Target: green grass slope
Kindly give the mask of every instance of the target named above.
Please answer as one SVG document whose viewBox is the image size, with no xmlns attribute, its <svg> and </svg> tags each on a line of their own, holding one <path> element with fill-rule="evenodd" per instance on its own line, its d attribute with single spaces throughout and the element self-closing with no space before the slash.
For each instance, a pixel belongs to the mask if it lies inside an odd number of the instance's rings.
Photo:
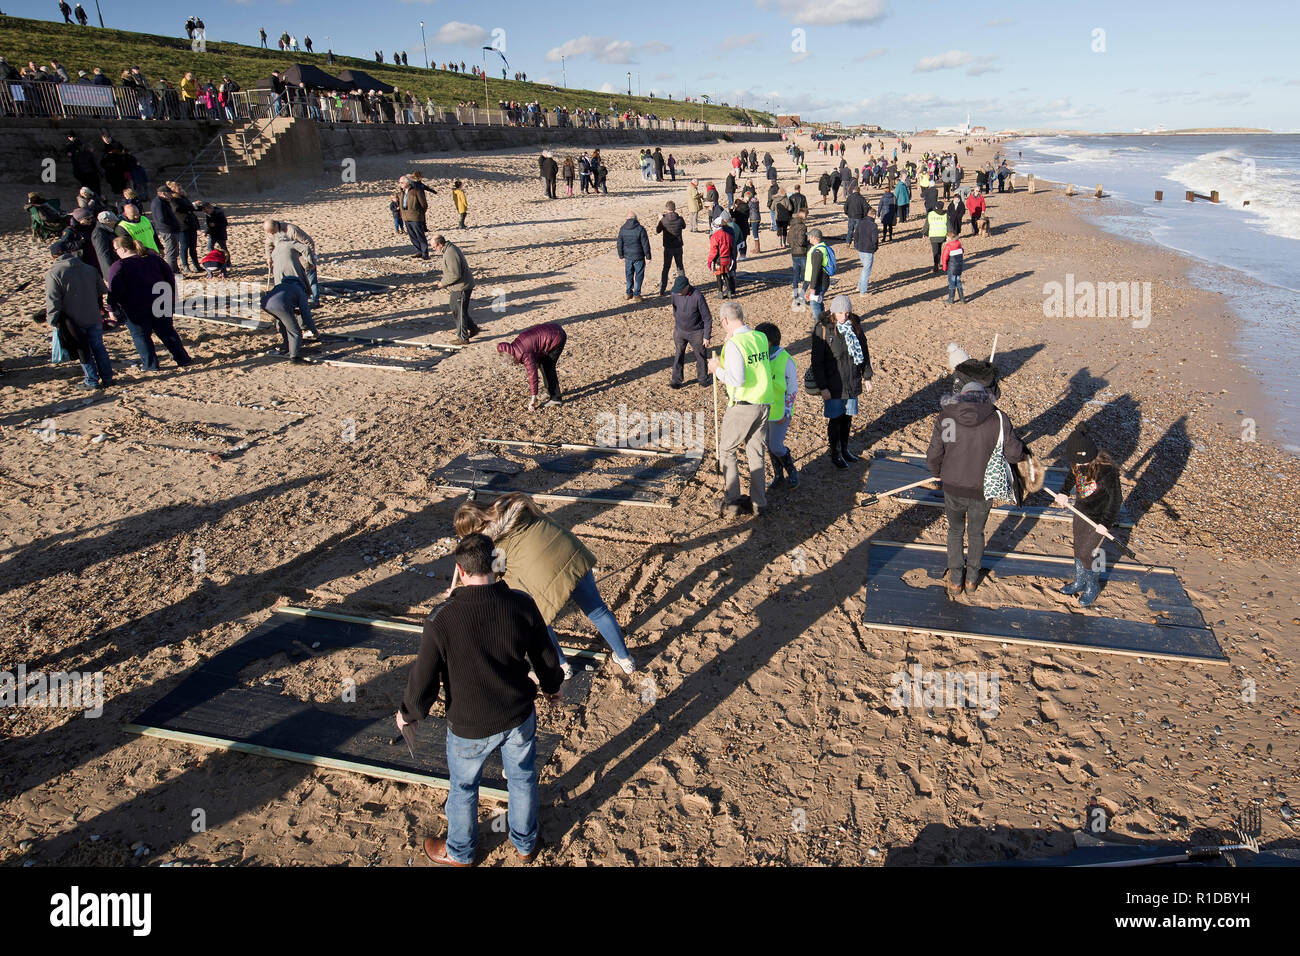
<svg viewBox="0 0 1300 956">
<path fill-rule="evenodd" d="M 177 87 L 185 71 L 192 70 L 200 81 L 210 78 L 219 83 L 222 75 L 227 73 L 246 90 L 276 69 L 285 68 L 296 62 L 311 63 L 334 74 L 346 68 L 360 69 L 402 90 L 414 90 L 423 102 L 430 94 L 440 108 L 454 107 L 457 102 L 475 100 L 483 106 L 494 106 L 498 100 L 539 101 L 544 107 L 593 108 L 606 112 L 612 102 L 617 111 L 633 110 L 686 120 L 700 120 L 700 104 L 572 89 L 560 90 L 548 85 L 489 77 L 486 102 L 483 79 L 413 66 L 380 65 L 371 60 L 337 55 L 333 68 L 326 64 L 324 51 L 288 53 L 242 44 L 208 40 L 206 53 L 194 53 L 185 37 L 168 37 L 5 16 L 0 17 L 0 52 L 18 69 L 31 60 L 42 66 L 57 58 L 75 79 L 77 70 L 101 67 L 116 84 L 124 67 L 137 66 L 152 80 L 162 76 Z M 721 124 L 772 123 L 770 114 L 717 105 L 703 106 L 704 120 Z M 431 47 L 430 57 L 446 58 L 445 51 Z"/>
</svg>

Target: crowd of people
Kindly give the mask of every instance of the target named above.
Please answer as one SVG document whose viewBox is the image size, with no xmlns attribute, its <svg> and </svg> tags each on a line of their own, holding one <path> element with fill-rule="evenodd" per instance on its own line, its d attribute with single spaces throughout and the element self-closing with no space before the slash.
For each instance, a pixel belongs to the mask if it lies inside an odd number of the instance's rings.
<svg viewBox="0 0 1300 956">
<path fill-rule="evenodd" d="M 685 197 L 692 232 L 702 212 L 710 228 L 703 267 L 714 275 L 721 304 L 715 317 L 683 258 L 687 218 L 668 200 L 654 226 L 662 259 L 658 292 L 674 316 L 669 387 L 684 388 L 687 352 L 694 357 L 696 386 L 721 388 L 726 398 L 716 439 L 724 484 L 718 514 L 764 516 L 773 499 L 805 481 L 786 442 L 802 390 L 819 403 L 831 468 L 848 471 L 866 454 L 853 446 L 852 423 L 876 378 L 864 324 L 876 252 L 908 218 L 914 189 L 925 211 L 919 230 L 934 271 L 945 276 L 949 302 L 964 302 L 962 228 L 985 217 L 985 197 L 1006 161 L 968 188 L 957 153 L 924 153 L 917 162 L 885 156 L 884 144 L 864 145 L 865 161 L 852 167 L 841 142 L 825 141 L 823 152 L 840 160 L 816 182 L 823 201 L 814 209 L 805 195 L 806 155 L 792 141 L 786 149 L 793 171 L 783 186 L 772 154 L 745 149 L 734 156 L 722 188 L 691 179 Z M 510 793 L 509 838 L 522 860 L 534 860 L 538 848 L 535 697 L 555 700 L 573 671 L 551 624 L 571 601 L 599 630 L 618 668 L 631 675 L 637 667 L 616 619 L 598 592 L 591 551 L 526 495 L 511 492 L 489 503 L 467 502 L 455 514 L 455 572 L 448 597 L 429 618 L 395 723 L 405 733 L 446 695 L 450 784 L 447 836 L 425 841 L 428 858 L 445 865 L 472 866 L 477 853 L 477 786 L 484 759 L 499 749 Z M 167 310 L 157 307 L 159 285 L 174 289 L 181 270 L 210 267 L 197 257 L 197 234 L 206 231 L 209 253 L 226 254 L 226 220 L 218 206 L 192 201 L 178 183 L 164 183 L 150 195 L 147 177 L 132 156 L 107 135 L 99 160 L 72 135 L 65 154 L 81 185 L 75 211 L 66 218 L 40 195 L 29 196 L 29 207 L 59 230 L 45 282 L 54 349 L 81 361 L 85 389 L 107 388 L 115 378 L 102 333 L 117 321 L 127 325 L 144 370 L 158 369 L 157 339 L 181 368 L 191 360 Z M 953 597 L 981 587 L 985 525 L 994 502 L 1017 499 L 1017 467 L 1033 459 L 999 400 L 997 369 L 948 346 L 950 382 L 937 407 L 925 465 L 942 486 L 948 527 L 946 588 Z M 1087 608 L 1101 591 L 1097 556 L 1120 505 L 1117 467 L 1095 436 L 1077 429 L 1066 445 L 1069 478 L 1054 503 L 1077 508 L 1074 531 L 1075 576 L 1062 590 Z M 304 345 L 319 336 L 311 312 L 319 301 L 316 243 L 292 222 L 263 222 L 268 286 L 261 308 L 277 320 L 281 354 L 301 364 Z M 790 257 L 791 309 L 811 313 L 806 368 L 799 367 L 775 322 L 750 323 L 739 299 L 736 264 L 761 251 L 761 192 L 751 177 L 762 168 L 774 251 Z M 459 344 L 466 345 L 481 331 L 469 312 L 475 278 L 462 250 L 442 235 L 428 236 L 431 200 L 439 194 L 416 170 L 400 177 L 390 200 L 394 230 L 406 236 L 419 260 L 438 257 Z M 547 321 L 495 346 L 502 363 L 526 372 L 530 412 L 562 403 L 559 367 L 568 339 L 562 325 Z M 557 160 L 548 149 L 538 159 L 546 199 L 558 199 L 557 182 L 605 196 L 605 164 L 598 150 Z M 631 207 L 615 238 L 628 301 L 639 302 L 655 245 L 637 210 Z M 660 183 L 676 169 L 673 154 L 647 147 L 636 162 L 645 181 Z M 837 245 L 857 254 L 861 266 L 854 289 L 831 295 L 838 274 Z M 463 229 L 470 208 L 463 182 L 455 180 L 449 199 Z M 844 218 L 820 212 L 830 196 Z M 101 179 L 121 198 L 101 198 Z"/>
</svg>

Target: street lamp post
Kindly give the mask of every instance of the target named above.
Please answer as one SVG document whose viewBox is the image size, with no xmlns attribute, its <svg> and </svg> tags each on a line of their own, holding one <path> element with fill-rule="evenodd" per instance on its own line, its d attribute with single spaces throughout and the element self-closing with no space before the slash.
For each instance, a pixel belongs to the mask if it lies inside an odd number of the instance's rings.
<svg viewBox="0 0 1300 956">
<path fill-rule="evenodd" d="M 483 65 L 484 95 L 484 109 L 488 109 L 487 105 L 490 101 L 488 91 L 488 83 L 486 71 L 486 52 L 493 48 L 489 46 L 484 46 L 482 55 L 483 59 Z"/>
<path fill-rule="evenodd" d="M 102 11 L 100 8 L 99 0 L 95 0 L 97 13 L 101 29 L 104 28 L 104 24 L 102 15 Z"/>
<path fill-rule="evenodd" d="M 562 64 L 562 82 L 563 88 L 567 90 L 567 75 L 565 69 L 565 57 L 563 54 L 561 58 Z"/>
<path fill-rule="evenodd" d="M 420 25 L 422 38 L 422 48 L 423 46 L 426 62 L 426 69 L 429 69 L 429 62 L 427 48 L 427 42 L 425 36 L 424 25 L 424 21 L 420 21 Z"/>
</svg>

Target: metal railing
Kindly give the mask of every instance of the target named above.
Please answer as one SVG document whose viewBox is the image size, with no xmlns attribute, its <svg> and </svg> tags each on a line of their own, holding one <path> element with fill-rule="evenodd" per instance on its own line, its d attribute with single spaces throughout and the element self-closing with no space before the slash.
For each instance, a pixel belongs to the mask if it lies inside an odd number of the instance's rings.
<svg viewBox="0 0 1300 956">
<path fill-rule="evenodd" d="M 278 97 L 267 90 L 237 91 L 224 103 L 203 95 L 196 99 L 183 98 L 177 89 L 143 90 L 133 87 L 86 84 L 24 81 L 0 84 L 0 114 L 11 117 L 102 118 L 160 120 L 204 120 L 230 122 L 288 117 L 336 123 L 415 125 L 478 125 L 512 127 L 766 133 L 777 134 L 777 127 L 737 125 L 586 111 L 568 112 L 524 107 L 507 109 L 475 107 L 442 108 L 413 100 L 396 103 L 392 94 L 374 97 L 314 92 L 291 88 Z"/>
</svg>

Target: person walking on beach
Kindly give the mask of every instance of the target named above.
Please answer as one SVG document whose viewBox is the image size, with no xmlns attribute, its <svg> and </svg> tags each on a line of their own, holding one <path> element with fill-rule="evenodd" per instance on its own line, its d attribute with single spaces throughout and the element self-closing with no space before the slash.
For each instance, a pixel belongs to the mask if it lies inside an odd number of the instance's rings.
<svg viewBox="0 0 1300 956">
<path fill-rule="evenodd" d="M 553 323 L 545 323 L 528 328 L 511 342 L 498 343 L 497 351 L 509 365 L 522 364 L 527 371 L 530 391 L 528 409 L 531 413 L 537 408 L 538 386 L 538 373 L 540 369 L 548 394 L 542 407 L 559 406 L 562 400 L 557 371 L 557 364 L 567 341 L 567 335 L 560 325 Z"/>
<path fill-rule="evenodd" d="M 155 334 L 172 356 L 179 368 L 193 363 L 174 327 L 173 316 L 179 295 L 176 276 L 161 258 L 139 243 L 126 237 L 114 239 L 113 248 L 117 260 L 110 269 L 107 281 L 107 303 L 113 311 L 124 318 L 140 359 L 140 368 L 144 371 L 159 371 L 158 356 L 153 340 Z M 166 294 L 158 294 L 159 288 L 171 290 Z"/>
<path fill-rule="evenodd" d="M 678 274 L 672 290 L 671 305 L 674 318 L 674 357 L 670 377 L 670 388 L 677 389 L 682 387 L 685 356 L 688 344 L 694 352 L 698 385 L 706 388 L 709 384 L 707 361 L 707 350 L 711 342 L 713 318 L 703 294 L 692 286 L 684 274 Z"/>
<path fill-rule="evenodd" d="M 446 751 L 449 780 L 446 837 L 424 839 L 423 850 L 432 862 L 461 868 L 475 864 L 478 838 L 478 794 L 483 765 L 499 749 L 509 792 L 507 821 L 511 843 L 522 862 L 533 862 L 538 852 L 538 793 L 535 698 L 539 687 L 552 703 L 558 702 L 564 675 L 535 599 L 494 578 L 494 542 L 483 534 L 464 537 L 454 550 L 455 570 L 451 594 L 426 620 L 417 658 L 411 669 L 404 697 L 395 718 L 399 733 L 425 717 L 444 690 L 447 703 Z"/>
<path fill-rule="evenodd" d="M 453 184 L 452 195 L 454 206 L 459 218 L 458 228 L 462 229 L 466 228 L 466 217 L 468 212 L 468 208 L 467 198 L 463 186 L 462 181 L 456 179 Z"/>
<path fill-rule="evenodd" d="M 792 283 L 793 307 L 799 309 L 803 308 L 807 286 L 805 278 L 806 259 L 810 245 L 808 237 L 807 220 L 808 212 L 806 208 L 800 210 L 789 222 L 785 230 L 785 236 L 792 263 Z"/>
<path fill-rule="evenodd" d="M 544 184 L 544 194 L 546 198 L 553 199 L 558 198 L 556 192 L 556 181 L 559 167 L 549 151 L 543 151 L 539 159 L 539 172 Z"/>
<path fill-rule="evenodd" d="M 732 271 L 732 263 L 736 254 L 733 234 L 726 226 L 722 215 L 713 220 L 706 265 L 716 277 L 718 292 L 723 300 L 735 295 L 734 275 Z"/>
<path fill-rule="evenodd" d="M 661 280 L 658 294 L 663 297 L 667 292 L 667 280 L 670 265 L 675 263 L 677 276 L 685 273 L 683 259 L 684 245 L 682 236 L 685 228 L 685 220 L 677 214 L 675 202 L 669 201 L 665 205 L 665 210 L 656 225 L 656 232 L 662 235 L 662 259 Z"/>
<path fill-rule="evenodd" d="M 882 242 L 892 239 L 897 209 L 894 194 L 886 189 L 879 200 L 879 218 L 880 240 Z"/>
<path fill-rule="evenodd" d="M 737 302 L 726 302 L 720 310 L 720 320 L 726 338 L 720 356 L 709 358 L 708 369 L 726 388 L 728 405 L 720 426 L 719 447 L 724 475 L 724 495 L 719 507 L 720 516 L 737 517 L 745 507 L 741 498 L 737 456 L 741 447 L 745 448 L 749 474 L 749 497 L 754 515 L 761 516 L 768 508 L 765 493 L 765 457 L 767 430 L 772 392 L 769 342 L 764 335 L 746 326 L 742 308 Z"/>
<path fill-rule="evenodd" d="M 809 249 L 805 260 L 804 279 L 806 287 L 809 291 L 808 300 L 814 321 L 818 319 L 824 311 L 824 298 L 835 270 L 833 253 L 825 242 L 823 234 L 820 229 L 810 229 L 808 233 Z"/>
<path fill-rule="evenodd" d="M 580 189 L 582 194 L 587 194 L 591 183 L 592 171 L 591 159 L 585 150 L 580 155 L 578 167 Z"/>
<path fill-rule="evenodd" d="M 972 235 L 977 235 L 979 231 L 979 219 L 984 216 L 986 208 L 985 200 L 981 192 L 973 189 L 965 199 L 965 204 L 972 228 Z"/>
<path fill-rule="evenodd" d="M 942 395 L 927 454 L 927 465 L 931 475 L 941 481 L 947 522 L 947 591 L 954 598 L 965 590 L 976 590 L 981 582 L 985 527 L 992 504 L 985 496 L 985 477 L 990 459 L 996 449 L 1013 465 L 1024 458 L 1025 449 L 1006 414 L 997 409 L 990 394 L 978 382 L 968 382 L 959 393 Z M 963 563 L 963 537 L 969 547 Z"/>
<path fill-rule="evenodd" d="M 771 398 L 766 437 L 767 450 L 773 467 L 774 479 L 766 489 L 768 495 L 786 486 L 793 488 L 798 486 L 800 479 L 793 457 L 785 443 L 785 438 L 791 421 L 798 384 L 797 370 L 793 359 L 781 346 L 781 335 L 779 327 L 772 323 L 764 322 L 754 328 L 767 339 L 769 347 L 769 366 L 771 386 Z"/>
<path fill-rule="evenodd" d="M 1060 593 L 1078 596 L 1078 604 L 1084 607 L 1091 606 L 1100 592 L 1100 573 L 1105 570 L 1104 533 L 1118 518 L 1123 503 L 1118 468 L 1112 456 L 1100 448 L 1083 425 L 1074 429 L 1067 442 L 1065 463 L 1070 469 L 1061 492 L 1054 495 L 1056 507 L 1067 508 L 1071 491 L 1076 492 L 1075 508 L 1100 529 L 1095 528 L 1077 514 L 1073 516 L 1073 548 L 1075 576 L 1073 582 L 1061 588 Z"/>
<path fill-rule="evenodd" d="M 905 179 L 900 179 L 894 188 L 894 194 L 895 204 L 897 208 L 897 222 L 902 223 L 907 222 L 908 218 L 910 202 L 910 190 Z"/>
<path fill-rule="evenodd" d="M 652 258 L 648 235 L 645 229 L 638 221 L 635 210 L 629 210 L 629 217 L 619 230 L 616 241 L 616 247 L 619 258 L 625 262 L 626 300 L 638 303 L 642 301 L 641 291 L 646 265 Z"/>
<path fill-rule="evenodd" d="M 873 374 L 868 347 L 858 318 L 852 311 L 851 301 L 847 295 L 838 295 L 832 301 L 830 310 L 817 315 L 812 334 L 812 348 L 808 376 L 822 400 L 831 460 L 835 468 L 844 469 L 860 459 L 848 450 L 852 417 L 858 413 L 858 399 L 863 391 L 871 392 Z"/>
<path fill-rule="evenodd" d="M 872 210 L 864 204 L 865 216 L 858 224 L 852 240 L 852 244 L 860 259 L 861 267 L 857 288 L 859 293 L 864 295 L 869 292 L 870 277 L 879 243 L 877 225 Z"/>
<path fill-rule="evenodd" d="M 439 234 L 434 237 L 433 250 L 443 256 L 442 275 L 437 287 L 448 292 L 450 309 L 455 323 L 457 344 L 468 344 L 471 338 L 479 333 L 480 329 L 470 316 L 470 300 L 474 287 L 474 279 L 463 253 L 458 247 Z"/>
<path fill-rule="evenodd" d="M 948 229 L 948 221 L 946 213 L 942 208 L 935 208 L 928 213 L 926 219 L 926 229 L 922 235 L 929 240 L 933 255 L 932 270 L 936 275 L 941 272 L 939 261 L 943 245 L 946 240 Z"/>
<path fill-rule="evenodd" d="M 626 646 L 623 631 L 599 593 L 594 577 L 596 558 L 577 537 L 549 517 L 528 494 L 513 492 L 500 496 L 486 506 L 472 500 L 461 505 L 453 518 L 457 535 L 463 538 L 479 532 L 491 538 L 505 584 L 534 598 L 566 678 L 573 674 L 551 624 L 571 600 L 595 626 L 612 652 L 611 659 L 626 675 L 635 672 L 635 663 Z"/>
<path fill-rule="evenodd" d="M 689 185 L 688 190 L 688 200 L 687 209 L 691 216 L 691 230 L 693 233 L 697 231 L 697 224 L 700 213 L 703 211 L 703 199 L 698 190 L 698 181 L 692 180 Z"/>
<path fill-rule="evenodd" d="M 88 266 L 78 253 L 60 241 L 50 245 L 51 264 L 45 274 L 45 320 L 60 341 L 67 343 L 68 350 L 75 352 L 83 372 L 83 381 L 76 387 L 88 391 L 109 387 L 114 379 L 111 361 L 103 343 L 103 321 L 99 303 L 108 290 L 97 269 Z"/>
<path fill-rule="evenodd" d="M 413 187 L 407 176 L 403 176 L 398 180 L 401 197 L 399 205 L 401 218 L 407 235 L 415 251 L 415 258 L 428 261 L 430 254 L 426 226 L 427 202 L 422 189 Z"/>
<path fill-rule="evenodd" d="M 951 305 L 954 301 L 954 293 L 963 305 L 965 304 L 964 291 L 961 278 L 963 266 L 964 252 L 957 232 L 949 228 L 940 258 L 940 269 L 947 273 L 948 295 L 947 303 Z"/>
<path fill-rule="evenodd" d="M 667 155 L 666 164 L 670 177 L 670 181 L 675 182 L 677 164 L 674 156 L 671 153 Z"/>
<path fill-rule="evenodd" d="M 575 165 L 571 156 L 566 156 L 562 165 L 562 177 L 566 186 L 566 197 L 572 198 L 574 194 L 573 188 L 575 177 Z"/>
<path fill-rule="evenodd" d="M 844 208 L 847 224 L 846 243 L 853 245 L 855 233 L 859 223 L 866 218 L 867 204 L 856 183 L 850 184 Z"/>
</svg>

